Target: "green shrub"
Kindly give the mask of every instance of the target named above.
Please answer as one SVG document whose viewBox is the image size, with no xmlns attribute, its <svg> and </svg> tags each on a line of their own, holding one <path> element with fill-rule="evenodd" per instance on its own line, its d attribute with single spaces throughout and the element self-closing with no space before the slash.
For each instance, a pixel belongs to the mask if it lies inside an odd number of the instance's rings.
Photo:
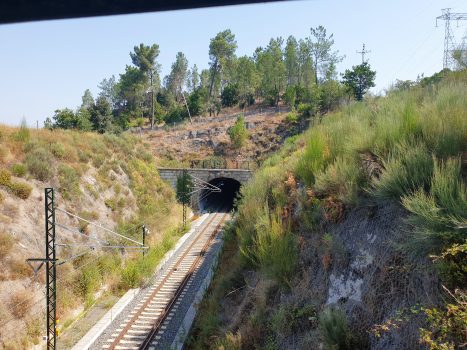
<svg viewBox="0 0 467 350">
<path fill-rule="evenodd" d="M 286 336 L 292 335 L 293 330 L 301 327 L 305 329 L 309 327 L 312 323 L 316 322 L 316 307 L 313 305 L 305 305 L 301 307 L 297 303 L 293 305 L 291 304 L 281 304 L 276 312 L 272 315 L 271 320 L 272 329 L 277 332 Z"/>
<path fill-rule="evenodd" d="M 16 176 L 21 177 L 25 176 L 27 171 L 25 166 L 23 164 L 19 164 L 15 163 L 13 165 L 12 163 L 11 169 L 12 173 Z"/>
<path fill-rule="evenodd" d="M 77 152 L 79 161 L 85 164 L 87 164 L 89 161 L 89 156 L 84 152 L 79 149 L 78 150 Z"/>
<path fill-rule="evenodd" d="M 0 172 L 0 184 L 5 186 L 10 187 L 11 185 L 11 174 L 8 170 L 4 169 L 3 168 Z"/>
<path fill-rule="evenodd" d="M 148 163 L 151 163 L 153 161 L 153 157 L 151 153 L 145 152 L 142 157 L 142 160 Z"/>
<path fill-rule="evenodd" d="M 29 141 L 23 145 L 23 150 L 27 153 L 38 147 L 38 145 L 36 141 Z"/>
<path fill-rule="evenodd" d="M 117 204 L 119 206 L 117 207 L 123 208 L 125 205 L 125 199 L 122 197 L 121 196 Z"/>
<path fill-rule="evenodd" d="M 120 194 L 122 188 L 120 184 L 118 183 L 114 185 L 114 190 L 115 194 L 118 194 L 116 195 Z"/>
<path fill-rule="evenodd" d="M 141 273 L 139 268 L 136 262 L 132 261 L 131 261 L 126 264 L 126 266 L 121 273 L 123 287 L 127 289 L 131 288 L 135 288 L 139 285 L 141 277 Z"/>
<path fill-rule="evenodd" d="M 27 167 L 28 172 L 34 176 L 37 180 L 44 181 L 49 180 L 54 174 L 52 166 L 52 157 L 46 149 L 42 148 L 37 148 L 25 155 L 24 161 Z"/>
<path fill-rule="evenodd" d="M 93 158 L 93 163 L 94 167 L 99 168 L 104 164 L 105 160 L 105 156 L 100 154 L 95 154 Z"/>
<path fill-rule="evenodd" d="M 285 117 L 285 122 L 288 124 L 297 124 L 299 119 L 298 116 L 292 113 L 288 113 Z"/>
<path fill-rule="evenodd" d="M 64 156 L 65 152 L 65 149 L 62 143 L 53 143 L 50 147 L 52 153 L 56 158 L 60 158 Z"/>
<path fill-rule="evenodd" d="M 0 192 L 0 205 L 3 204 L 4 200 L 4 196 L 3 193 Z"/>
<path fill-rule="evenodd" d="M 111 209 L 113 211 L 115 211 L 117 208 L 117 201 L 115 197 L 110 197 L 112 198 L 105 199 L 105 205 Z"/>
<path fill-rule="evenodd" d="M 13 181 L 11 185 L 11 189 L 13 190 L 14 195 L 22 199 L 28 199 L 33 189 L 32 187 L 25 183 L 24 183 L 17 181 Z"/>
<path fill-rule="evenodd" d="M 135 122 L 135 123 L 138 127 L 142 127 L 145 123 L 145 120 L 142 118 L 137 118 Z"/>
<path fill-rule="evenodd" d="M 333 307 L 330 307 L 320 314 L 319 319 L 324 340 L 325 349 L 334 350 L 347 350 L 345 349 L 353 350 L 362 348 L 357 339 L 350 331 L 344 310 Z"/>
<path fill-rule="evenodd" d="M 60 165 L 58 172 L 59 176 L 60 187 L 59 189 L 64 199 L 70 199 L 75 196 L 81 193 L 79 186 L 79 177 L 75 170 L 65 165 Z"/>
<path fill-rule="evenodd" d="M 233 148 L 238 150 L 239 149 L 243 148 L 246 144 L 246 140 L 249 134 L 246 128 L 246 124 L 242 115 L 241 114 L 237 117 L 237 121 L 233 127 L 230 131 L 229 134 Z"/>
</svg>

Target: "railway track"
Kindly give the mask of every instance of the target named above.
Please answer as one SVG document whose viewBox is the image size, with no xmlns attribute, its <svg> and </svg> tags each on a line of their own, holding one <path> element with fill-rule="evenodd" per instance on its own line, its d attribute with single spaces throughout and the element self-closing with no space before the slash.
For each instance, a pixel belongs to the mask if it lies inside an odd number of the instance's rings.
<svg viewBox="0 0 467 350">
<path fill-rule="evenodd" d="M 168 270 L 158 279 L 154 285 L 130 314 L 128 318 L 120 326 L 102 348 L 106 350 L 144 350 L 157 349 L 158 341 L 177 310 L 181 300 L 185 295 L 191 283 L 203 261 L 205 255 L 223 222 L 228 215 L 228 211 L 224 213 L 215 213 L 201 231 L 195 238 L 189 247 L 182 251 L 179 259 L 170 265 Z"/>
</svg>

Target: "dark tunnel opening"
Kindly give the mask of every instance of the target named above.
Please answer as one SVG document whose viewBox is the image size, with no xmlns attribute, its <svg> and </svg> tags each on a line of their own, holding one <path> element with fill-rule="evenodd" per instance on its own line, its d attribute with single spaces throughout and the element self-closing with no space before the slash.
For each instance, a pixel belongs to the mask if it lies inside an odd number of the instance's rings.
<svg viewBox="0 0 467 350">
<path fill-rule="evenodd" d="M 199 207 L 201 212 L 214 211 L 221 210 L 224 212 L 233 209 L 234 204 L 234 200 L 237 196 L 241 185 L 239 181 L 229 178 L 221 177 L 209 181 L 209 184 L 213 185 L 221 189 L 221 192 L 210 192 L 206 190 L 201 191 L 198 198 L 199 202 Z"/>
</svg>

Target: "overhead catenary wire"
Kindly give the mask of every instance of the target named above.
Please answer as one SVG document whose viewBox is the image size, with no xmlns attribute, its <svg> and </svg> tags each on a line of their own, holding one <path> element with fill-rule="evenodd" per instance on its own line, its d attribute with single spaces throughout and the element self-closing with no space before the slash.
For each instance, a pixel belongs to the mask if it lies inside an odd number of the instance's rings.
<svg viewBox="0 0 467 350">
<path fill-rule="evenodd" d="M 32 298 L 40 292 L 43 292 L 44 287 L 43 287 L 27 298 L 23 300 L 6 311 L 0 315 L 0 317 L 8 313 Z M 73 273 L 75 273 L 85 266 L 94 261 L 100 258 L 106 254 L 105 253 L 87 263 L 83 265 L 79 268 L 61 278 L 57 282 L 68 276 Z M 38 276 L 36 275 L 24 280 L 20 282 L 16 285 L 6 291 L 2 292 L 2 294 L 10 291 L 19 286 L 19 284 Z M 173 203 L 167 206 L 159 212 L 154 215 L 156 215 L 167 209 L 171 206 L 177 202 L 173 202 Z M 34 304 L 23 311 L 23 312 L 36 305 L 40 301 L 46 298 L 45 297 L 40 300 Z M 76 232 L 73 230 L 71 230 L 62 225 L 56 225 L 62 228 L 67 229 L 73 232 Z M 10 321 L 16 317 L 14 317 L 4 324 L 0 325 L 0 329 L 1 328 Z M 83 252 L 73 257 L 76 257 L 85 253 Z M 74 215 L 63 210 L 62 211 L 68 214 Z M 94 238 L 87 235 L 82 234 L 89 238 Z M 118 246 L 117 247 L 113 247 L 113 249 L 117 249 L 121 247 Z M 47 272 L 43 270 L 40 274 Z M 70 246 L 72 245 L 66 244 L 64 246 Z M 61 263 L 71 260 L 68 259 Z M 109 266 L 108 264 L 103 267 Z M 138 246 L 133 248 L 139 248 Z M 75 216 L 80 219 L 82 218 Z M 96 239 L 97 240 L 103 242 L 103 241 Z M 102 247 L 107 247 L 105 246 L 99 246 Z M 101 268 L 98 272 L 102 270 Z M 105 243 L 109 244 L 106 241 Z M 129 230 L 125 231 L 128 232 Z M 130 248 L 132 247 L 127 247 Z"/>
</svg>

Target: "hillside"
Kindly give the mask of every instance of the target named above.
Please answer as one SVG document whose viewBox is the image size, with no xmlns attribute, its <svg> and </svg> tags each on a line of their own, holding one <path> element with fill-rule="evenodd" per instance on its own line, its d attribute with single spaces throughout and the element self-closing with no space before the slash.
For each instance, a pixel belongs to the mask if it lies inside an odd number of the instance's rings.
<svg viewBox="0 0 467 350">
<path fill-rule="evenodd" d="M 44 332 L 45 276 L 43 267 L 35 277 L 32 269 L 24 260 L 28 258 L 45 258 L 45 235 L 44 188 L 55 187 L 55 206 L 101 226 L 141 241 L 141 225 L 133 227 L 144 220 L 151 233 L 146 243 L 152 247 L 149 254 L 143 262 L 140 251 L 122 255 L 119 249 L 96 249 L 57 267 L 57 293 L 59 314 L 64 330 L 81 311 L 92 305 L 101 294 L 118 296 L 145 281 L 151 274 L 152 269 L 181 232 L 181 207 L 176 203 L 174 190 L 160 179 L 156 166 L 161 159 L 152 155 L 149 144 L 131 136 L 55 130 L 30 130 L 25 127 L 16 128 L 0 125 L 0 198 L 1 202 L 0 233 L 0 343 L 6 349 L 26 349 L 39 342 Z M 73 230 L 82 232 L 87 235 L 118 244 L 126 244 L 121 238 L 75 217 L 56 210 L 56 222 Z M 97 244 L 92 240 L 60 227 L 56 227 L 57 243 Z M 61 261 L 86 250 L 82 247 L 73 247 L 70 252 L 66 247 L 57 247 L 57 258 Z"/>
<path fill-rule="evenodd" d="M 193 127 L 186 119 L 183 123 L 163 125 L 151 130 L 148 124 L 142 128 L 142 139 L 151 145 L 151 149 L 168 161 L 172 160 L 181 163 L 178 165 L 189 167 L 193 166 L 197 167 L 202 166 L 202 160 L 214 159 L 218 156 L 222 159 L 227 159 L 229 168 L 240 166 L 247 167 L 249 161 L 251 167 L 256 169 L 259 162 L 264 161 L 269 155 L 278 150 L 281 144 L 289 137 L 297 134 L 307 127 L 309 121 L 303 120 L 299 123 L 288 123 L 285 117 L 291 111 L 290 107 L 281 106 L 276 108 L 266 108 L 256 107 L 245 113 L 235 108 L 227 109 L 215 117 L 195 118 Z M 236 122 L 238 115 L 244 115 L 248 136 L 245 147 L 238 149 L 232 148 L 229 132 Z M 139 128 L 135 128 L 130 131 L 139 138 Z"/>
<path fill-rule="evenodd" d="M 421 84 L 412 88 L 388 91 L 388 97 L 367 97 L 364 101 L 329 114 L 320 125 L 311 128 L 291 142 L 286 142 L 277 153 L 265 161 L 253 180 L 241 189 L 242 196 L 236 221 L 225 236 L 225 248 L 218 272 L 198 313 L 189 343 L 189 349 L 426 349 L 456 349 L 467 341 L 466 285 L 467 189 L 465 182 L 465 169 L 467 150 L 467 75 L 462 71 L 450 75 L 438 84 Z"/>
</svg>

